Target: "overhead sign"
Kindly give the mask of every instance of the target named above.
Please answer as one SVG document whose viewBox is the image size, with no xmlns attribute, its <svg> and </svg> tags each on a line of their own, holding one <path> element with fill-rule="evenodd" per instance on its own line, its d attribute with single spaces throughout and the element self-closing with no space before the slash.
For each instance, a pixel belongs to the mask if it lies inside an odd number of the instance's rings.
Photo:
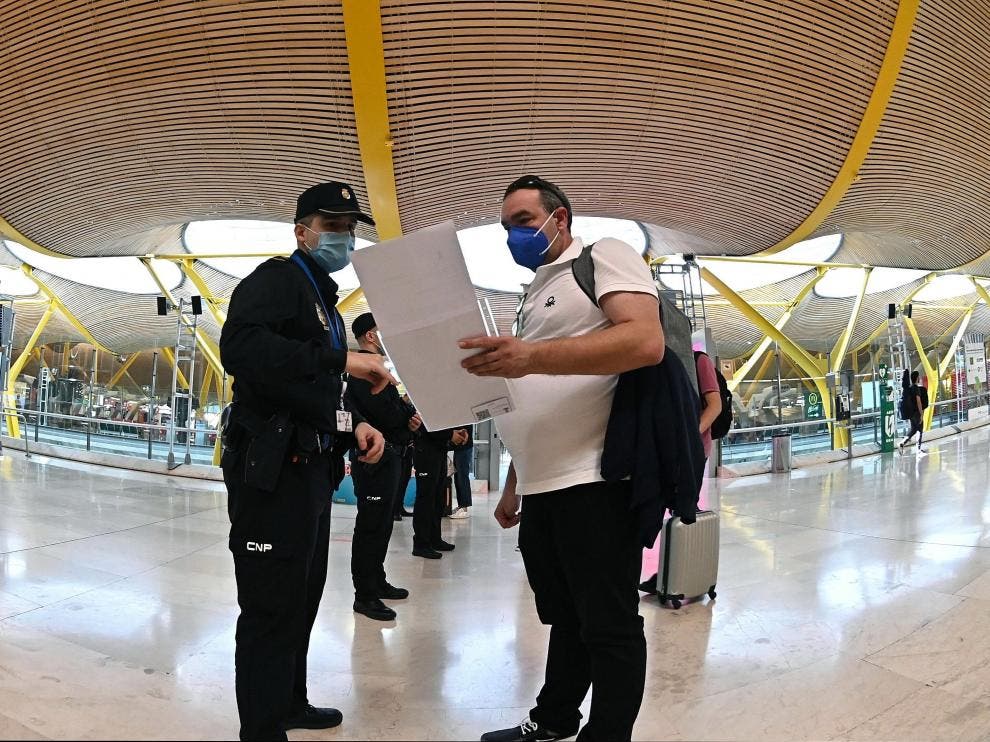
<svg viewBox="0 0 990 742">
<path fill-rule="evenodd" d="M 804 407 L 806 420 L 819 420 L 824 419 L 825 415 L 824 410 L 824 406 L 819 392 L 804 392 Z"/>
</svg>

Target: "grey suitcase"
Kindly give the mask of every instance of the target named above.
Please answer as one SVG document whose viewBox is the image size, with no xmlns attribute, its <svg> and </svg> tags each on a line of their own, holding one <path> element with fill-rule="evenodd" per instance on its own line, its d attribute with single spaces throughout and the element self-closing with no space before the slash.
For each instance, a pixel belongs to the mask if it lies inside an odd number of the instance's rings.
<svg viewBox="0 0 990 742">
<path fill-rule="evenodd" d="M 716 596 L 715 588 L 717 580 L 719 553 L 719 515 L 711 511 L 698 512 L 695 524 L 685 525 L 678 516 L 668 519 L 663 529 L 663 537 L 658 574 L 658 596 L 662 605 L 668 601 L 675 610 L 681 607 L 682 602 L 707 594 L 713 600 Z"/>
</svg>

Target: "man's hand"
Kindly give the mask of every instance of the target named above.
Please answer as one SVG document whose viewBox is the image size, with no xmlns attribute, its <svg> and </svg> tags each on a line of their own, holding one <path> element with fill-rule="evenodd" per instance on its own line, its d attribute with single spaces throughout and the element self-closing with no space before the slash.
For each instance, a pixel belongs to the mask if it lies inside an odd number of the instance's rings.
<svg viewBox="0 0 990 742">
<path fill-rule="evenodd" d="M 408 429 L 413 432 L 417 431 L 422 425 L 422 419 L 418 412 L 417 412 L 409 419 L 408 424 Z"/>
<path fill-rule="evenodd" d="M 453 431 L 451 437 L 451 441 L 455 446 L 459 446 L 467 442 L 468 438 L 468 434 L 466 429 L 458 429 Z"/>
<path fill-rule="evenodd" d="M 375 464 L 380 460 L 384 452 L 385 442 L 382 434 L 376 429 L 372 427 L 366 422 L 361 422 L 355 427 L 354 434 L 357 440 L 357 450 L 365 452 L 357 458 L 364 463 Z"/>
<path fill-rule="evenodd" d="M 518 378 L 532 373 L 533 350 L 534 344 L 514 337 L 504 336 L 487 337 L 487 336 L 464 339 L 458 345 L 463 349 L 479 349 L 481 352 L 463 360 L 461 366 L 471 373 L 478 376 L 493 376 L 507 378 Z"/>
<path fill-rule="evenodd" d="M 397 380 L 389 373 L 384 364 L 383 357 L 377 354 L 366 353 L 348 352 L 345 371 L 354 377 L 368 381 L 372 384 L 371 393 L 377 394 L 384 390 L 389 384 L 397 385 Z"/>
<path fill-rule="evenodd" d="M 508 529 L 514 527 L 519 524 L 520 520 L 521 496 L 515 494 L 514 486 L 511 490 L 508 485 L 503 492 L 494 514 L 497 521 L 503 529 Z"/>
</svg>

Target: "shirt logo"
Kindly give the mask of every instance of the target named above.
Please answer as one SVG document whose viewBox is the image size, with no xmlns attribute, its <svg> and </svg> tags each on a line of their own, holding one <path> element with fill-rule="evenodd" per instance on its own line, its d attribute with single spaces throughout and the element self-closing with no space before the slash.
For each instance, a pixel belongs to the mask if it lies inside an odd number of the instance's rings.
<svg viewBox="0 0 990 742">
<path fill-rule="evenodd" d="M 247 551 L 258 552 L 267 552 L 272 550 L 272 546 L 271 544 L 248 541 L 246 544 Z"/>
<path fill-rule="evenodd" d="M 318 319 L 322 325 L 325 331 L 329 332 L 330 328 L 328 319 L 321 306 L 317 303 L 313 306 L 315 306 L 316 314 Z"/>
<path fill-rule="evenodd" d="M 550 308 L 554 306 L 555 306 L 555 298 L 554 296 L 550 296 L 546 301 L 545 306 L 545 308 Z"/>
</svg>

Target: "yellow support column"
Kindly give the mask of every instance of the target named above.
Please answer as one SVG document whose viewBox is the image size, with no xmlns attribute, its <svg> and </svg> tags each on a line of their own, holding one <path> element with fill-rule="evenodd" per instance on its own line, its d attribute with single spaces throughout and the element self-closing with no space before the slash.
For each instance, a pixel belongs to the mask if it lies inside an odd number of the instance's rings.
<svg viewBox="0 0 990 742">
<path fill-rule="evenodd" d="M 223 301 L 215 297 L 203 278 L 196 270 L 194 266 L 195 259 L 186 259 L 179 262 L 179 266 L 182 271 L 190 280 L 194 285 L 206 303 L 214 319 L 221 328 L 226 320 L 226 314 L 221 308 Z M 149 261 L 146 265 L 150 263 L 151 256 L 146 256 Z"/>
<path fill-rule="evenodd" d="M 140 355 L 139 353 L 134 353 L 128 357 L 128 358 L 117 371 L 116 371 L 107 384 L 107 388 L 112 388 L 117 385 L 127 372 L 130 367 Z"/>
<path fill-rule="evenodd" d="M 51 301 L 17 360 L 13 363 L 8 372 L 8 384 L 4 401 L 4 408 L 14 408 L 16 400 L 16 380 L 31 357 L 41 335 L 57 308 L 55 302 Z M 7 429 L 11 437 L 16 438 L 20 436 L 18 421 L 16 415 L 7 414 Z"/>
<path fill-rule="evenodd" d="M 708 269 L 701 267 L 701 277 L 711 285 L 725 299 L 756 326 L 763 333 L 777 343 L 782 351 L 796 364 L 798 368 L 812 378 L 815 386 L 822 400 L 826 419 L 832 416 L 832 400 L 824 381 L 825 367 L 753 308 L 738 294 Z"/>
<path fill-rule="evenodd" d="M 23 273 L 36 284 L 41 291 L 64 317 L 84 338 L 88 343 L 101 350 L 111 352 L 107 348 L 97 341 L 89 331 L 74 315 L 51 288 L 35 275 L 32 267 L 23 263 L 21 267 Z"/>
<path fill-rule="evenodd" d="M 778 330 L 782 331 L 793 315 L 811 292 L 823 278 L 829 269 L 825 267 L 818 267 L 816 275 L 797 295 L 791 302 L 787 303 L 785 311 L 774 325 Z M 763 339 L 749 359 L 734 373 L 732 379 L 728 380 L 727 385 L 730 391 L 734 391 L 745 378 L 758 360 L 769 348 L 773 340 L 768 336 Z"/>
<path fill-rule="evenodd" d="M 862 117 L 857 131 L 843 163 L 830 186 L 817 206 L 792 233 L 766 252 L 772 254 L 810 237 L 839 203 L 848 190 L 857 181 L 859 170 L 867 156 L 880 125 L 892 94 L 911 38 L 920 0 L 900 0 L 883 61 L 874 84 L 873 90 Z"/>
<path fill-rule="evenodd" d="M 919 355 L 922 367 L 925 372 L 928 383 L 927 387 L 930 392 L 929 408 L 926 410 L 924 424 L 926 429 L 930 426 L 933 415 L 934 405 L 938 398 L 939 375 L 938 369 L 934 368 L 930 362 L 912 318 L 904 317 L 904 324 L 913 340 Z M 951 351 L 947 353 L 947 357 L 954 354 L 958 339 L 962 335 L 957 335 L 957 339 L 954 343 Z M 968 320 L 962 324 L 960 329 L 964 330 L 968 324 Z M 893 381 L 899 384 L 899 379 Z"/>
<path fill-rule="evenodd" d="M 219 346 L 200 328 L 196 328 L 196 335 L 197 343 L 206 361 L 213 366 L 214 372 L 223 375 L 223 369 L 220 359 Z M 172 305 L 177 306 L 178 304 L 171 292 L 166 286 L 152 264 L 152 259 L 146 256 L 140 258 L 146 269 L 153 278 L 164 296 Z M 192 326 L 184 316 L 181 320 L 188 326 Z"/>
</svg>

